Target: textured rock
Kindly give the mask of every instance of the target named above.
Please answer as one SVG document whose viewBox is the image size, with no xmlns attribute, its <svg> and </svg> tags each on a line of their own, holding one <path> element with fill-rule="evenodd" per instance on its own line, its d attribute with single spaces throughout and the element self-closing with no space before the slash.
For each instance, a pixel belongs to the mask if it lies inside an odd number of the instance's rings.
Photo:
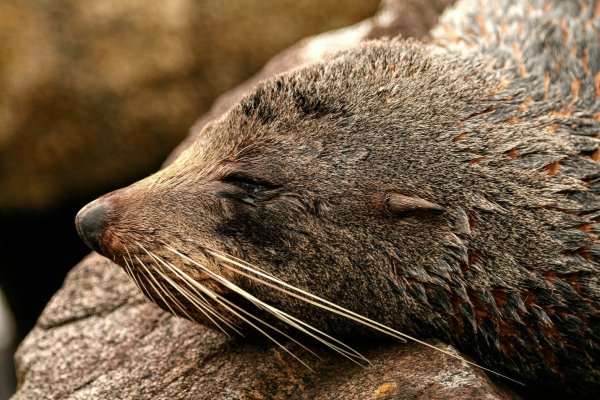
<svg viewBox="0 0 600 400">
<path fill-rule="evenodd" d="M 0 211 L 40 209 L 119 186 L 148 173 L 162 162 L 170 150 L 184 137 L 195 118 L 207 109 L 216 96 L 250 76 L 275 53 L 308 35 L 350 24 L 374 13 L 379 0 L 240 0 L 232 1 L 148 0 L 124 1 L 117 0 L 59 1 L 8 0 L 0 2 L 0 179 Z"/>
<path fill-rule="evenodd" d="M 359 347 L 374 365 L 367 368 L 354 364 L 323 349 L 319 350 L 322 361 L 295 346 L 290 346 L 314 371 L 309 370 L 280 349 L 265 340 L 245 340 L 227 337 L 223 334 L 170 315 L 144 299 L 130 280 L 119 267 L 94 254 L 88 257 L 70 273 L 63 287 L 50 302 L 35 328 L 21 345 L 16 357 L 20 386 L 13 400 L 43 399 L 174 399 L 411 399 L 508 399 L 517 397 L 495 386 L 483 372 L 467 364 L 417 344 L 389 344 Z M 437 343 L 452 352 L 450 347 Z"/>
</svg>

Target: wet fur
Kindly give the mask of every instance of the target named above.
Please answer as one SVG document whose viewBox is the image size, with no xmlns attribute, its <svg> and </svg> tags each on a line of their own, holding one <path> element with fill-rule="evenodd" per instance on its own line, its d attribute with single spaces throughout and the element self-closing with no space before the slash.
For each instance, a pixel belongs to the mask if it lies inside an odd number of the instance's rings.
<svg viewBox="0 0 600 400">
<path fill-rule="evenodd" d="M 414 336 L 439 338 L 453 344 L 484 365 L 527 383 L 530 388 L 555 386 L 559 389 L 590 396 L 599 389 L 600 281 L 600 167 L 599 160 L 600 104 L 600 6 L 591 2 L 584 13 L 577 2 L 545 2 L 530 6 L 464 2 L 445 16 L 434 36 L 437 46 L 399 40 L 370 42 L 324 61 L 265 81 L 227 114 L 206 127 L 200 138 L 173 164 L 149 178 L 105 197 L 112 207 L 101 244 L 102 252 L 122 265 L 127 251 L 152 266 L 153 260 L 135 245 L 136 241 L 198 279 L 207 279 L 204 273 L 164 248 L 166 244 L 202 263 L 263 300 L 339 337 L 373 334 L 367 329 L 228 271 L 206 251 L 207 247 L 234 255 L 291 284 Z M 395 213 L 388 201 L 393 194 L 418 199 L 443 207 L 443 212 Z M 223 286 L 213 282 L 211 289 L 235 299 Z M 484 34 L 482 26 L 501 28 Z"/>
</svg>

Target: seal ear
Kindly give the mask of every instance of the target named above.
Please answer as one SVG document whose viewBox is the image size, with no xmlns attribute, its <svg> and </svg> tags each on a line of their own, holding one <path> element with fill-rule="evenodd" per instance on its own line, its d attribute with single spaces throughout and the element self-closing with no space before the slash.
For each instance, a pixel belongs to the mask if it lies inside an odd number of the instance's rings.
<svg viewBox="0 0 600 400">
<path fill-rule="evenodd" d="M 396 216 L 405 216 L 418 213 L 437 214 L 441 214 L 445 209 L 441 205 L 416 197 L 407 196 L 396 193 L 389 193 L 386 199 L 386 206 L 389 212 Z"/>
</svg>

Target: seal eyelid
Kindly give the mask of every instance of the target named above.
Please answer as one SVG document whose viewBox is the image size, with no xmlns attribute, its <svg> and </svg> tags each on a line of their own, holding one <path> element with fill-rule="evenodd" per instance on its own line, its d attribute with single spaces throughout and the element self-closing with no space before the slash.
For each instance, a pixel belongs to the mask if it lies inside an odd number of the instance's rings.
<svg viewBox="0 0 600 400">
<path fill-rule="evenodd" d="M 271 190 L 276 189 L 281 187 L 281 185 L 272 182 L 265 179 L 256 177 L 252 175 L 242 172 L 232 172 L 227 174 L 219 180 L 224 182 L 232 184 L 241 188 L 248 189 L 252 191 L 263 190 Z"/>
</svg>

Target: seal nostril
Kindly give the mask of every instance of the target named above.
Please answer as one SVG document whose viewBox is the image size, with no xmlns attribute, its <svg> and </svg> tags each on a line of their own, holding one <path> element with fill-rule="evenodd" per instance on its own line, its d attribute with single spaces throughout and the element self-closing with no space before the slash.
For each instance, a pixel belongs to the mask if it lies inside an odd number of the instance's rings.
<svg viewBox="0 0 600 400">
<path fill-rule="evenodd" d="M 95 201 L 87 205 L 78 212 L 75 221 L 78 234 L 88 247 L 95 251 L 100 252 L 99 239 L 106 225 L 106 216 L 107 206 L 105 202 L 96 199 Z"/>
</svg>

